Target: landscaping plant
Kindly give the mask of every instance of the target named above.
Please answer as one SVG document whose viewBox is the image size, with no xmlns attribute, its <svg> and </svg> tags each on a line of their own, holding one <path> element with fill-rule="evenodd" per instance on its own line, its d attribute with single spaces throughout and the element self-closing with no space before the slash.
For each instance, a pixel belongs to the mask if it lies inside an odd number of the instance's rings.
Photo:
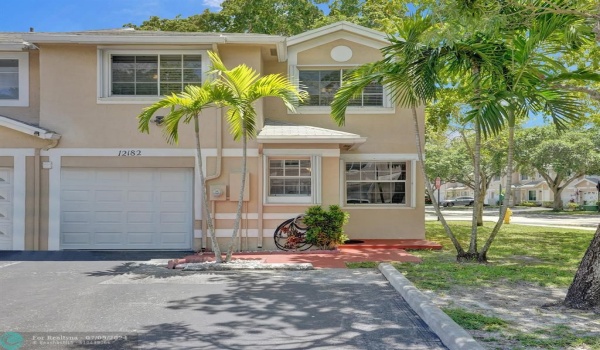
<svg viewBox="0 0 600 350">
<path fill-rule="evenodd" d="M 343 226 L 348 222 L 349 214 L 345 212 L 337 205 L 330 205 L 328 211 L 317 205 L 309 207 L 306 212 L 303 220 L 308 228 L 306 234 L 306 240 L 309 244 L 313 244 L 322 249 L 333 249 L 349 238 L 343 233 Z"/>
</svg>

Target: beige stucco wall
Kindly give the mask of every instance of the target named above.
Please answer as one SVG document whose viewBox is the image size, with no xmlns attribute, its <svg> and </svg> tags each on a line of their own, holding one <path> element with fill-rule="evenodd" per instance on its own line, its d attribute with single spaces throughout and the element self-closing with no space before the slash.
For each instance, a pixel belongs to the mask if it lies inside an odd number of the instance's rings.
<svg viewBox="0 0 600 350">
<path fill-rule="evenodd" d="M 341 64 L 331 59 L 331 50 L 337 46 L 347 46 L 352 50 L 353 54 L 349 60 L 342 63 L 345 65 L 359 65 L 375 61 L 381 58 L 381 54 L 379 50 L 375 48 L 366 46 L 349 40 L 339 39 L 299 52 L 298 55 L 298 65 L 324 65 L 322 66 Z"/>
<path fill-rule="evenodd" d="M 10 129 L 4 127 L 0 127 L 0 148 L 43 148 L 49 145 L 50 141 L 43 140 L 35 136 L 25 134 L 21 132 Z"/>
<path fill-rule="evenodd" d="M 17 107 L 12 107 L 0 106 L 0 115 L 8 117 L 32 124 L 38 124 L 39 120 L 40 102 L 40 87 L 39 52 L 35 50 L 31 50 L 29 53 L 29 106 Z"/>
</svg>

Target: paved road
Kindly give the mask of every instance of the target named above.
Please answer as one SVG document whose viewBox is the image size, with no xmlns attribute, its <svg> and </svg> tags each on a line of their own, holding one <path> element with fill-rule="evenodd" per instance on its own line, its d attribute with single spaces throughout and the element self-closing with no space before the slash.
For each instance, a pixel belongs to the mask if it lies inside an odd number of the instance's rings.
<svg viewBox="0 0 600 350">
<path fill-rule="evenodd" d="M 550 212 L 541 214 L 531 212 L 535 211 L 539 212 L 540 208 L 535 208 L 531 209 L 515 209 L 511 218 L 511 223 L 536 226 L 545 226 L 554 227 L 575 228 L 586 230 L 595 230 L 600 222 L 600 215 L 584 215 L 580 216 L 560 215 L 554 215 Z M 465 208 L 444 208 L 442 211 L 445 219 L 450 221 L 455 220 L 459 221 L 467 220 L 471 220 L 472 210 Z M 495 222 L 498 218 L 498 209 L 484 209 L 483 221 Z M 425 217 L 426 221 L 436 221 L 437 217 L 432 207 L 427 206 Z"/>
<path fill-rule="evenodd" d="M 445 349 L 437 338 L 376 270 L 316 270 L 312 271 L 187 273 L 134 263 L 96 259 L 100 261 L 0 261 L 0 343 L 4 332 L 18 332 L 25 338 L 54 336 L 59 337 L 118 335 L 113 332 L 137 336 L 136 346 L 122 340 L 110 341 L 105 348 L 86 345 L 69 345 L 33 347 L 22 347 L 29 349 L 125 349 L 130 348 L 153 349 L 433 349 Z"/>
</svg>

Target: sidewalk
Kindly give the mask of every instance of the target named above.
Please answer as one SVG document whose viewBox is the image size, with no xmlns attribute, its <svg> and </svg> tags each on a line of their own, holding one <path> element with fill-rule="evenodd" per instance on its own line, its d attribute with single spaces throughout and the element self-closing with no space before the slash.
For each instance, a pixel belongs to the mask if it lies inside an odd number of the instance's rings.
<svg viewBox="0 0 600 350">
<path fill-rule="evenodd" d="M 346 262 L 362 262 L 366 261 L 385 262 L 421 262 L 421 259 L 407 252 L 405 249 L 442 249 L 441 245 L 434 242 L 423 240 L 364 240 L 364 243 L 343 245 L 332 251 L 312 250 L 300 252 L 271 251 L 265 252 L 248 252 L 234 253 L 233 259 L 249 260 L 260 261 L 264 263 L 310 263 L 316 268 L 346 268 Z M 186 256 L 176 261 L 169 266 L 174 267 L 179 264 L 205 262 L 214 261 L 214 255 L 210 252 L 204 252 Z"/>
</svg>

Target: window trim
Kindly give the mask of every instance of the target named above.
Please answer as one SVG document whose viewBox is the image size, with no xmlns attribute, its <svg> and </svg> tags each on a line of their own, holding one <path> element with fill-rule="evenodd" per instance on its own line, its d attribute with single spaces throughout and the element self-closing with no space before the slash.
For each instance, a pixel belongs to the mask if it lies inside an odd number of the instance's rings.
<svg viewBox="0 0 600 350">
<path fill-rule="evenodd" d="M 389 94 L 389 90 L 384 84 L 383 89 L 383 106 L 379 107 L 373 106 L 348 106 L 346 114 L 391 114 L 395 113 L 395 107 L 392 102 Z M 360 65 L 350 64 L 345 64 L 325 65 L 305 65 L 289 66 L 289 74 L 296 86 L 299 87 L 300 85 L 299 75 L 301 70 L 318 70 L 351 69 L 356 68 Z M 307 106 L 301 105 L 296 108 L 296 113 L 301 114 L 329 114 L 331 110 L 331 106 Z M 288 110 L 288 114 L 293 113 Z"/>
<path fill-rule="evenodd" d="M 104 103 L 145 104 L 157 102 L 163 95 L 151 96 L 119 95 L 114 96 L 110 94 L 111 86 L 111 56 L 114 55 L 202 55 L 202 83 L 208 79 L 208 71 L 210 64 L 210 60 L 207 53 L 208 50 L 202 49 L 109 49 L 104 49 L 100 48 L 98 51 L 98 83 L 97 102 L 100 104 Z"/>
<path fill-rule="evenodd" d="M 290 154 L 263 154 L 263 204 L 321 204 L 321 155 L 305 155 L 293 154 L 290 151 Z M 311 160 L 311 196 L 269 196 L 269 189 L 270 180 L 269 167 L 269 161 L 270 159 L 307 160 Z"/>
<path fill-rule="evenodd" d="M 18 75 L 19 81 L 18 85 L 19 91 L 19 98 L 12 100 L 0 100 L 0 106 L 13 107 L 29 107 L 29 54 L 21 52 L 16 52 L 14 53 L 0 53 L 0 59 L 14 59 L 18 60 Z"/>
</svg>

